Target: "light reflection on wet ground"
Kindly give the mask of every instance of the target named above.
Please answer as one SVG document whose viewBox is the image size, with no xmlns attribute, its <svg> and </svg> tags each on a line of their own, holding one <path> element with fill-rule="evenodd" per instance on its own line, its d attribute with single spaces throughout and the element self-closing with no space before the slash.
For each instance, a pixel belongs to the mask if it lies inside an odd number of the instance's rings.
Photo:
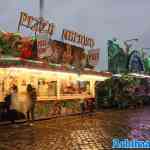
<svg viewBox="0 0 150 150">
<path fill-rule="evenodd" d="M 137 139 L 142 140 L 140 139 L 150 140 L 150 107 L 140 109 L 132 110 L 108 110 L 103 112 L 99 112 L 92 116 L 85 116 L 83 117 L 79 116 L 75 116 L 67 117 L 35 122 L 35 125 L 32 127 L 24 124 L 20 124 L 18 128 L 15 128 L 10 125 L 6 126 L 0 126 L 0 150 L 103 150 L 101 149 L 107 150 L 111 149 L 111 144 L 112 138 L 122 138 Z"/>
</svg>

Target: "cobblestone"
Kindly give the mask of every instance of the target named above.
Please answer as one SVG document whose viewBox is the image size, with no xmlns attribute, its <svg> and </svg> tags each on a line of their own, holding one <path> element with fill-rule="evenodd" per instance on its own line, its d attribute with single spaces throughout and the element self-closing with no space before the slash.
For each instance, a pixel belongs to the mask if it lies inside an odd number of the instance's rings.
<svg viewBox="0 0 150 150">
<path fill-rule="evenodd" d="M 18 128 L 14 128 L 12 125 L 2 126 L 0 128 L 0 150 L 107 150 L 111 149 L 111 142 L 113 138 L 127 138 L 132 139 L 136 138 L 140 140 L 141 139 L 150 140 L 150 117 L 149 119 L 150 111 L 150 107 L 145 107 L 147 108 L 132 110 L 124 110 L 120 111 L 113 110 L 109 110 L 102 112 L 98 112 L 92 116 L 87 115 L 82 117 L 80 116 L 70 116 L 62 118 L 51 119 L 46 121 L 37 121 L 32 127 L 25 124 L 20 124 Z"/>
</svg>

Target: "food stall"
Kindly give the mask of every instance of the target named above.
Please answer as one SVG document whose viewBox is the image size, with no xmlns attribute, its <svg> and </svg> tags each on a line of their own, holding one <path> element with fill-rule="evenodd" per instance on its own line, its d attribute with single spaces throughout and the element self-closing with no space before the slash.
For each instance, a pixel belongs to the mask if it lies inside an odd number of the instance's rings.
<svg viewBox="0 0 150 150">
<path fill-rule="evenodd" d="M 52 40 L 48 47 L 43 48 L 43 41 L 37 41 L 37 46 L 41 46 L 39 52 L 36 47 L 35 42 L 32 38 L 28 37 L 23 37 L 19 34 L 9 33 L 1 33 L 0 36 L 0 75 L 0 102 L 2 103 L 6 94 L 14 83 L 18 88 L 19 101 L 22 103 L 26 94 L 26 88 L 29 83 L 36 88 L 37 96 L 37 101 L 35 111 L 35 119 L 45 118 L 49 118 L 55 116 L 60 116 L 70 114 L 80 113 L 80 101 L 84 99 L 84 101 L 95 98 L 95 85 L 96 81 L 101 81 L 105 80 L 111 76 L 111 73 L 101 72 L 95 72 L 92 68 L 88 63 L 87 58 L 88 58 L 83 48 L 71 45 L 60 41 Z"/>
<path fill-rule="evenodd" d="M 86 101 L 87 99 L 94 98 L 95 96 L 95 85 L 96 81 L 102 81 L 110 77 L 110 73 L 100 73 L 92 72 L 88 71 L 88 73 L 83 71 L 79 74 L 70 71 L 66 71 L 58 69 L 43 69 L 39 69 L 35 64 L 33 67 L 31 62 L 27 62 L 30 64 L 30 69 L 27 64 L 27 63 L 16 65 L 12 63 L 6 65 L 0 65 L 0 98 L 1 102 L 3 101 L 5 96 L 7 92 L 13 84 L 17 85 L 19 98 L 21 104 L 22 98 L 24 95 L 25 97 L 27 84 L 32 84 L 36 89 L 38 97 L 37 96 L 36 111 L 36 119 L 41 118 L 70 114 L 79 113 L 80 111 L 80 100 L 82 99 Z M 4 63 L 4 58 L 0 59 L 1 63 L 2 64 L 2 60 Z M 15 60 L 11 59 L 12 62 Z M 8 57 L 7 60 L 8 62 Z"/>
</svg>

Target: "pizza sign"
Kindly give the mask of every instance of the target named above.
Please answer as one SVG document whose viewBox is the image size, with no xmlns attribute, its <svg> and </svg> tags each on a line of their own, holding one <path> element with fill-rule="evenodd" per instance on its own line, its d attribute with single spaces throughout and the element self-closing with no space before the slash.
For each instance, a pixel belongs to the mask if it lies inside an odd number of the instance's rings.
<svg viewBox="0 0 150 150">
<path fill-rule="evenodd" d="M 54 33 L 55 25 L 53 23 L 49 23 L 49 22 L 41 18 L 37 18 L 37 17 L 30 16 L 26 13 L 25 12 L 21 12 L 21 14 L 18 27 L 18 31 L 19 31 L 21 26 L 23 26 L 30 29 L 34 32 L 41 33 L 49 33 L 47 34 L 52 35 Z"/>
</svg>

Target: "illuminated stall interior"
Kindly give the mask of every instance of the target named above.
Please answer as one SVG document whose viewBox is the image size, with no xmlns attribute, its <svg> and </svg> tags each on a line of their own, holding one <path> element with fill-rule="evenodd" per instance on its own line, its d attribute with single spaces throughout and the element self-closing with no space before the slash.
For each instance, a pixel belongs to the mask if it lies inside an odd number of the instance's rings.
<svg viewBox="0 0 150 150">
<path fill-rule="evenodd" d="M 0 49 L 2 54 L 0 58 L 0 101 L 3 101 L 5 96 L 10 90 L 13 84 L 17 85 L 18 89 L 19 99 L 22 100 L 26 95 L 26 88 L 29 83 L 33 85 L 36 89 L 39 101 L 60 100 L 67 100 L 76 99 L 78 100 L 82 99 L 95 98 L 95 81 L 102 81 L 110 77 L 110 75 L 103 75 L 97 72 L 91 73 L 92 72 L 91 65 L 88 64 L 88 55 L 83 48 L 68 44 L 60 41 L 52 40 L 46 49 L 45 54 L 42 49 L 39 48 L 43 42 L 38 42 L 30 37 L 23 37 L 19 34 L 11 33 L 1 33 L 0 40 Z M 88 73 L 85 71 L 88 67 L 91 69 Z M 80 74 L 77 73 L 77 70 L 80 70 Z M 39 51 L 42 50 L 42 53 Z"/>
<path fill-rule="evenodd" d="M 1 75 L 0 82 L 0 100 L 3 101 L 4 97 L 5 96 L 8 91 L 9 93 L 10 88 L 13 84 L 17 85 L 20 98 L 21 100 L 26 93 L 26 90 L 27 84 L 31 83 L 36 89 L 37 90 L 38 98 L 39 101 L 44 100 L 60 100 L 79 99 L 94 98 L 95 96 L 95 82 L 98 81 L 102 81 L 108 78 L 109 77 L 98 75 L 86 74 L 82 73 L 79 75 L 76 73 L 57 71 L 51 71 L 35 69 L 31 69 L 16 67 L 1 68 L 3 67 L 0 68 L 0 77 Z"/>
</svg>

